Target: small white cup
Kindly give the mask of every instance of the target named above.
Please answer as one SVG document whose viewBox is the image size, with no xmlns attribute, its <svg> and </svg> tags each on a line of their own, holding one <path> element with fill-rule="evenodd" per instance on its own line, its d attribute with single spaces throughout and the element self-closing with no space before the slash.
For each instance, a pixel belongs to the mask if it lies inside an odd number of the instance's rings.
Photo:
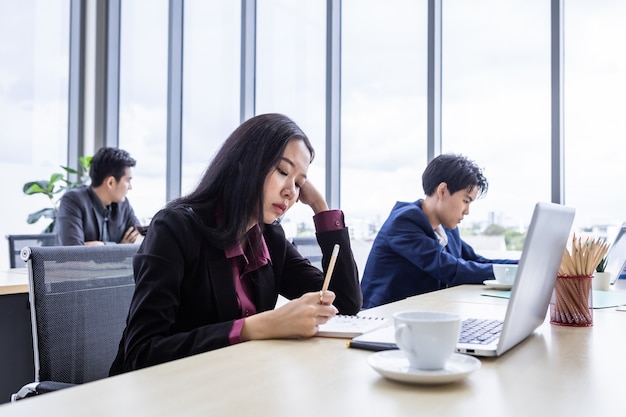
<svg viewBox="0 0 626 417">
<path fill-rule="evenodd" d="M 592 283 L 592 289 L 596 290 L 605 291 L 610 291 L 611 272 L 594 272 Z"/>
<path fill-rule="evenodd" d="M 396 343 L 406 356 L 412 368 L 423 370 L 434 370 L 443 369 L 454 352 L 459 337 L 461 322 L 460 316 L 452 313 L 429 311 L 408 311 L 394 313 L 395 337 Z"/>
<path fill-rule="evenodd" d="M 518 265 L 516 264 L 493 264 L 492 266 L 495 279 L 500 283 L 508 285 L 513 285 L 516 277 Z"/>
</svg>

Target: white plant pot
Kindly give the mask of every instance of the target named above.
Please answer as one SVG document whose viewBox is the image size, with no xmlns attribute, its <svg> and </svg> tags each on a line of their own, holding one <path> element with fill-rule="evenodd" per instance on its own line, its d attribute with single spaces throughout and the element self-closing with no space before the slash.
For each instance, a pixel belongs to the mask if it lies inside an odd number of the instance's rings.
<svg viewBox="0 0 626 417">
<path fill-rule="evenodd" d="M 592 283 L 592 288 L 595 290 L 606 291 L 610 291 L 610 286 L 611 276 L 610 272 L 594 272 Z"/>
</svg>

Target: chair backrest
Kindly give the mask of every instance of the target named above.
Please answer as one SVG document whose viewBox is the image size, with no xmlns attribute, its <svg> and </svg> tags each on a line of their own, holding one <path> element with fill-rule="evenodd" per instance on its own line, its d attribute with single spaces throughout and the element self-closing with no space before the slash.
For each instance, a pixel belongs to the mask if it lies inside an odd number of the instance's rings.
<svg viewBox="0 0 626 417">
<path fill-rule="evenodd" d="M 22 248 L 27 246 L 31 247 L 42 246 L 52 246 L 56 245 L 56 233 L 43 233 L 41 234 L 19 234 L 7 235 L 9 252 L 10 268 L 26 267 L 26 263 L 22 261 L 20 254 Z"/>
<path fill-rule="evenodd" d="M 322 252 L 320 247 L 315 237 L 295 237 L 291 240 L 293 244 L 300 253 L 311 262 L 311 264 L 317 267 L 322 271 Z"/>
<path fill-rule="evenodd" d="M 117 352 L 135 285 L 132 264 L 132 259 L 139 246 L 131 244 L 104 246 L 77 246 L 27 247 L 22 250 L 22 256 L 28 263 L 35 372 L 35 381 L 53 381 L 78 384 L 103 378 L 107 376 L 111 364 Z"/>
</svg>

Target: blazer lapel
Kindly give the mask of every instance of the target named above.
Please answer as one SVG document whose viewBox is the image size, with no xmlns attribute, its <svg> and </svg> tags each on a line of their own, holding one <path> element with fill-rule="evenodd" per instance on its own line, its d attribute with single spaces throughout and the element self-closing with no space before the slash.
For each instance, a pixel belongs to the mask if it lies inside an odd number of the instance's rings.
<svg viewBox="0 0 626 417">
<path fill-rule="evenodd" d="M 277 292 L 272 265 L 270 264 L 266 265 L 255 271 L 252 275 L 252 281 L 256 295 L 256 303 L 258 312 L 265 311 L 273 309 L 277 300 Z"/>
<path fill-rule="evenodd" d="M 216 306 L 215 310 L 219 316 L 219 320 L 222 321 L 230 320 L 234 317 L 239 317 L 239 311 L 238 304 L 236 300 L 236 293 L 232 275 L 232 271 L 229 259 L 226 258 L 222 250 L 215 249 L 211 249 L 211 253 L 208 254 L 207 260 L 211 285 L 212 286 L 213 302 Z"/>
</svg>

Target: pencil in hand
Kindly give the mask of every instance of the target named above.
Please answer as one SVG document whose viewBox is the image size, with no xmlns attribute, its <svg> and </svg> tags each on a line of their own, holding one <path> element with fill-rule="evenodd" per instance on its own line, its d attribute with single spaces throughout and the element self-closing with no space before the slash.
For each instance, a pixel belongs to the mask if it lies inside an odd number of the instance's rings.
<svg viewBox="0 0 626 417">
<path fill-rule="evenodd" d="M 320 304 L 322 303 L 323 295 L 328 288 L 330 281 L 331 276 L 335 265 L 339 250 L 340 246 L 339 244 L 335 244 L 331 256 L 329 264 L 320 294 Z"/>
</svg>

